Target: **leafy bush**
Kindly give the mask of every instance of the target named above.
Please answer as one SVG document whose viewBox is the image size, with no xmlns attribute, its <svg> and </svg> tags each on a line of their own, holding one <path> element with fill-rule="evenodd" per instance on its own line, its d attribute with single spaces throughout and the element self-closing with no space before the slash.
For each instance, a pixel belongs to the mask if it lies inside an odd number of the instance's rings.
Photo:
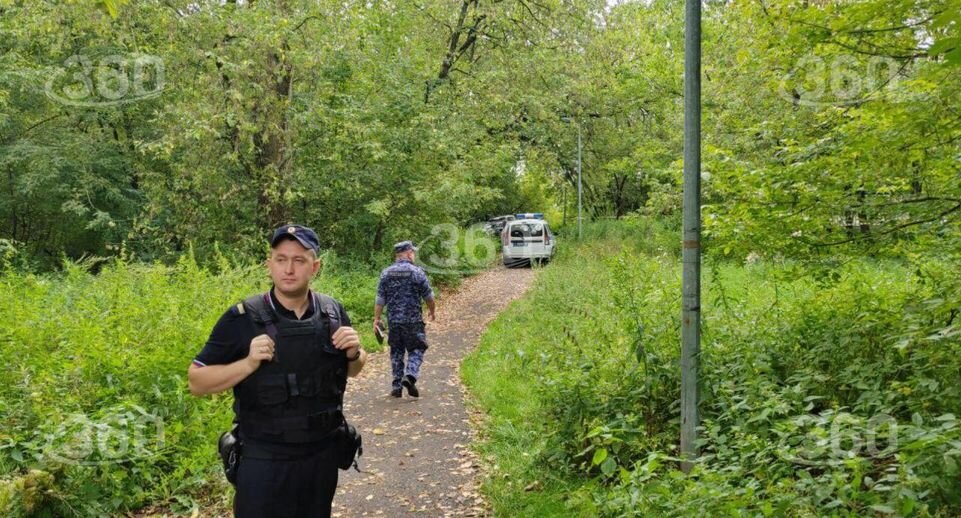
<svg viewBox="0 0 961 518">
<path fill-rule="evenodd" d="M 251 293 L 268 288 L 268 279 L 261 266 L 238 266 L 221 261 L 216 271 L 199 267 L 188 254 L 173 266 L 110 262 L 96 275 L 89 274 L 90 263 L 68 263 L 61 274 L 38 276 L 8 270 L 0 275 L 0 289 L 11 295 L 0 300 L 2 347 L 6 360 L 0 367 L 0 515 L 112 515 L 151 504 L 164 504 L 182 510 L 195 505 L 194 499 L 206 493 L 227 494 L 214 450 L 217 435 L 228 428 L 232 415 L 229 395 L 194 399 L 187 390 L 184 372 L 205 341 L 214 323 L 226 308 Z M 324 273 L 314 286 L 343 301 L 361 334 L 366 336 L 377 277 L 373 272 L 347 270 L 331 256 Z M 364 337 L 365 346 L 374 346 L 374 340 Z"/>
<path fill-rule="evenodd" d="M 958 263 L 950 257 L 880 261 L 847 257 L 820 267 L 752 260 L 748 265 L 707 259 L 702 299 L 701 410 L 701 457 L 689 476 L 677 471 L 680 282 L 679 265 L 672 251 L 651 243 L 677 241 L 680 233 L 635 234 L 653 224 L 632 222 L 619 229 L 612 222 L 584 231 L 594 238 L 560 255 L 503 324 L 495 323 L 465 366 L 464 375 L 481 405 L 492 413 L 483 450 L 512 485 L 494 478 L 488 484 L 496 509 L 508 514 L 529 511 L 536 498 L 520 492 L 538 480 L 555 480 L 542 488 L 546 499 L 555 486 L 569 493 L 563 512 L 617 516 L 684 515 L 779 516 L 954 515 L 961 511 L 961 428 L 956 417 L 961 409 L 956 382 L 961 365 L 954 321 L 961 299 L 955 275 Z M 511 426 L 532 428 L 533 434 L 511 448 L 531 450 L 530 462 L 508 461 L 502 440 L 519 440 L 501 432 Z M 507 411 L 517 400 L 494 401 L 491 385 L 519 385 L 499 395 L 535 394 L 518 415 Z"/>
</svg>

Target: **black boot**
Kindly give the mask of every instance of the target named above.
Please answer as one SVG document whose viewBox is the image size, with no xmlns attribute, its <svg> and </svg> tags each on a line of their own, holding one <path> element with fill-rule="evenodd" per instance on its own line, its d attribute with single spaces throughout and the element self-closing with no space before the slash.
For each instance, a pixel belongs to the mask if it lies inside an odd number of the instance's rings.
<svg viewBox="0 0 961 518">
<path fill-rule="evenodd" d="M 411 375 L 406 375 L 402 381 L 402 385 L 407 388 L 408 394 L 412 397 L 419 398 L 419 392 L 415 385 L 416 381 Z"/>
</svg>

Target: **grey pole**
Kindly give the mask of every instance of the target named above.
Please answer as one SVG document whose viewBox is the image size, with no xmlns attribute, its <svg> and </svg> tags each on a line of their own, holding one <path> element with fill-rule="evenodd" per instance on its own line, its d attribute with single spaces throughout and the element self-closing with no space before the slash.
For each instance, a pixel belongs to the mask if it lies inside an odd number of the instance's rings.
<svg viewBox="0 0 961 518">
<path fill-rule="evenodd" d="M 690 470 L 698 454 L 696 446 L 697 435 L 696 430 L 699 423 L 698 402 L 698 368 L 700 345 L 699 325 L 700 316 L 700 184 L 701 82 L 700 78 L 701 60 L 701 0 L 686 0 L 684 99 L 685 103 L 682 259 L 683 264 L 682 293 L 681 399 L 681 425 L 680 444 L 682 461 L 681 466 L 685 473 Z"/>
<path fill-rule="evenodd" d="M 567 189 L 566 188 L 566 183 L 562 183 L 562 204 L 563 208 L 562 227 L 566 227 L 566 218 L 567 212 L 566 197 L 567 199 L 566 193 Z"/>
<path fill-rule="evenodd" d="M 581 128 L 579 122 L 577 122 L 578 142 L 578 157 L 577 162 L 578 184 L 578 239 L 580 240 L 582 236 L 582 186 L 581 173 L 582 169 L 581 154 Z"/>
</svg>

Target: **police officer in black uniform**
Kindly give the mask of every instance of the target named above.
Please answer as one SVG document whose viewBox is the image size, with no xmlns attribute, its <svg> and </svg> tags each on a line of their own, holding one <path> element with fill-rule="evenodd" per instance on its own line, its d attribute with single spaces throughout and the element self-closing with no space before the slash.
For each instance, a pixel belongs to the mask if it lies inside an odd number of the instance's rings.
<svg viewBox="0 0 961 518">
<path fill-rule="evenodd" d="M 367 357 L 341 303 L 309 289 L 309 283 L 319 268 L 319 241 L 314 231 L 298 224 L 280 227 L 273 233 L 267 269 L 274 285 L 269 292 L 252 296 L 226 312 L 216 324 L 206 344 L 187 372 L 191 392 L 199 396 L 233 389 L 242 450 L 237 476 L 234 510 L 236 517 L 329 517 L 338 479 L 337 444 L 332 435 L 344 422 L 342 407 L 347 378 L 359 375 Z"/>
</svg>

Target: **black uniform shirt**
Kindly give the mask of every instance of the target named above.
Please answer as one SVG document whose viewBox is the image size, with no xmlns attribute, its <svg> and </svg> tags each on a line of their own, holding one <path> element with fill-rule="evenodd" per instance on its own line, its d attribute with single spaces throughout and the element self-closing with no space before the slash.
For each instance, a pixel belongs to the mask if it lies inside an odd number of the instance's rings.
<svg viewBox="0 0 961 518">
<path fill-rule="evenodd" d="M 249 352 L 249 346 L 252 339 L 265 332 L 256 327 L 248 314 L 240 314 L 236 304 L 222 315 L 214 327 L 204 347 L 196 357 L 194 363 L 199 366 L 229 364 L 246 357 Z M 279 315 L 292 320 L 298 320 L 294 312 L 284 307 L 276 298 L 272 287 L 270 294 L 275 309 Z M 340 317 L 341 326 L 350 326 L 351 322 L 344 308 L 340 303 L 335 301 Z M 312 317 L 315 311 L 313 297 L 310 295 L 308 307 L 304 314 L 299 320 L 306 320 Z"/>
<path fill-rule="evenodd" d="M 241 314 L 235 304 L 219 318 L 203 348 L 193 361 L 195 365 L 200 366 L 229 364 L 242 359 L 248 356 L 250 343 L 255 337 L 265 332 L 254 324 L 248 313 Z M 280 444 L 257 441 L 256 445 L 261 449 L 275 452 L 280 456 L 300 456 L 316 452 L 325 445 L 321 444 Z M 298 319 L 295 313 L 282 305 L 277 299 L 271 287 L 270 298 L 274 308 L 280 316 L 293 320 L 306 320 L 311 318 L 316 310 L 313 296 L 308 296 L 309 306 L 302 317 Z M 350 326 L 351 322 L 343 306 L 335 301 L 342 326 Z"/>
</svg>

